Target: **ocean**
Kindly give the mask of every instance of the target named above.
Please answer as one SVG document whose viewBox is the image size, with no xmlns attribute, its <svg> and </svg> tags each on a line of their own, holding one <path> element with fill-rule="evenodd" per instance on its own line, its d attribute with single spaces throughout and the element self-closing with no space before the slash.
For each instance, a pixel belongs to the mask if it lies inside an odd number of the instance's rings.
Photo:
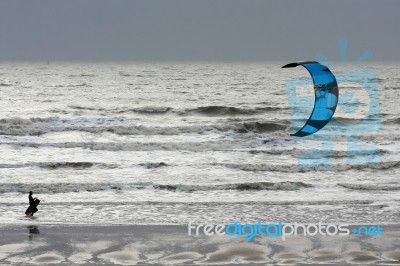
<svg viewBox="0 0 400 266">
<path fill-rule="evenodd" d="M 28 193 L 31 189 L 41 201 L 38 213 L 34 217 L 36 224 L 166 224 L 252 222 L 261 221 L 295 223 L 333 222 L 356 224 L 384 224 L 397 223 L 400 219 L 400 139 L 399 135 L 400 115 L 398 96 L 400 89 L 400 64 L 376 63 L 365 66 L 376 72 L 376 78 L 365 82 L 376 83 L 379 95 L 379 114 L 365 120 L 364 129 L 379 125 L 376 129 L 363 132 L 351 131 L 341 135 L 345 129 L 332 122 L 312 137 L 301 139 L 289 136 L 306 121 L 313 107 L 313 93 L 312 82 L 306 70 L 300 67 L 293 69 L 281 69 L 288 62 L 265 63 L 71 63 L 64 62 L 29 63 L 0 63 L 0 224 L 24 224 L 32 221 L 23 214 L 28 206 Z M 334 118 L 356 124 L 355 115 L 365 116 L 371 103 L 362 87 L 339 82 L 340 91 L 356 94 L 359 112 L 350 114 L 344 109 L 351 108 L 355 101 L 341 102 Z M 310 99 L 293 104 L 288 97 L 287 80 L 303 77 L 311 84 L 302 89 Z M 347 65 L 330 68 L 333 73 L 350 71 L 356 68 Z M 348 139 L 356 139 L 361 145 L 349 150 Z M 325 137 L 331 136 L 329 149 L 321 149 Z M 301 157 L 303 153 L 312 150 L 321 151 Z"/>
</svg>

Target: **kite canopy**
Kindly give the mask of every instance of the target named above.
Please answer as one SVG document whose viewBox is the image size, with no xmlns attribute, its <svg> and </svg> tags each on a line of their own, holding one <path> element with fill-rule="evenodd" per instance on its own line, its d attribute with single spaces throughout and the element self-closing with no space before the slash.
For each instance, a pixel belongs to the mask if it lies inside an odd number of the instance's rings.
<svg viewBox="0 0 400 266">
<path fill-rule="evenodd" d="M 302 137 L 310 135 L 323 128 L 332 118 L 338 104 L 339 90 L 337 82 L 335 77 L 327 67 L 315 61 L 304 61 L 306 62 L 289 63 L 281 68 L 289 68 L 296 67 L 300 65 L 307 69 L 311 75 L 314 83 L 315 101 L 313 110 L 309 118 L 305 124 L 300 130 L 293 134 L 290 134 L 293 136 Z"/>
</svg>

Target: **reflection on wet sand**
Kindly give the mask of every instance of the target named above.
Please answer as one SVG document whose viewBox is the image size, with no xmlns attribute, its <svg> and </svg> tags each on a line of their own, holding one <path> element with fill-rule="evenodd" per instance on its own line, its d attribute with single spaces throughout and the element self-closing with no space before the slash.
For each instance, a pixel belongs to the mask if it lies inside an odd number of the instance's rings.
<svg viewBox="0 0 400 266">
<path fill-rule="evenodd" d="M 29 234 L 28 237 L 31 242 L 33 240 L 33 236 L 36 235 L 40 234 L 40 232 L 37 226 L 33 225 L 29 225 L 31 226 L 27 226 L 28 230 L 29 230 Z"/>
</svg>

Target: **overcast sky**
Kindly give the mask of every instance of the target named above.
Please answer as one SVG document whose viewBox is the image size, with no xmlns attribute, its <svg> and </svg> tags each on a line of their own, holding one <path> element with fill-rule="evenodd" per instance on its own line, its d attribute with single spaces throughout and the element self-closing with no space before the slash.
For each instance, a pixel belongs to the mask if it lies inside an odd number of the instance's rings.
<svg viewBox="0 0 400 266">
<path fill-rule="evenodd" d="M 277 0 L 273 1 L 241 0 L 148 0 L 138 1 L 68 0 L 64 1 L 48 0 L 25 1 L 11 0 L 0 2 L 0 61 L 19 60 L 131 60 L 135 61 L 184 60 L 217 61 L 224 60 L 242 61 L 292 60 L 314 59 L 318 50 L 334 60 L 340 60 L 338 40 L 345 37 L 349 42 L 348 59 L 353 61 L 367 49 L 371 49 L 373 53 L 372 61 L 400 61 L 400 1 L 392 0 L 373 1 L 367 0 L 342 1 L 316 0 Z"/>
</svg>

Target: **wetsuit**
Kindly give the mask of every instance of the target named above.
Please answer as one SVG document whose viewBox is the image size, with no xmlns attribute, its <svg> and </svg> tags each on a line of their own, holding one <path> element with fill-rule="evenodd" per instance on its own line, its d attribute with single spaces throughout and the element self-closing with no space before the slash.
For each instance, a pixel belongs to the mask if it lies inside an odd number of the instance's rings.
<svg viewBox="0 0 400 266">
<path fill-rule="evenodd" d="M 33 216 L 34 213 L 37 212 L 37 208 L 36 207 L 37 205 L 33 197 L 31 196 L 33 195 L 29 195 L 29 202 L 31 215 Z"/>
</svg>

